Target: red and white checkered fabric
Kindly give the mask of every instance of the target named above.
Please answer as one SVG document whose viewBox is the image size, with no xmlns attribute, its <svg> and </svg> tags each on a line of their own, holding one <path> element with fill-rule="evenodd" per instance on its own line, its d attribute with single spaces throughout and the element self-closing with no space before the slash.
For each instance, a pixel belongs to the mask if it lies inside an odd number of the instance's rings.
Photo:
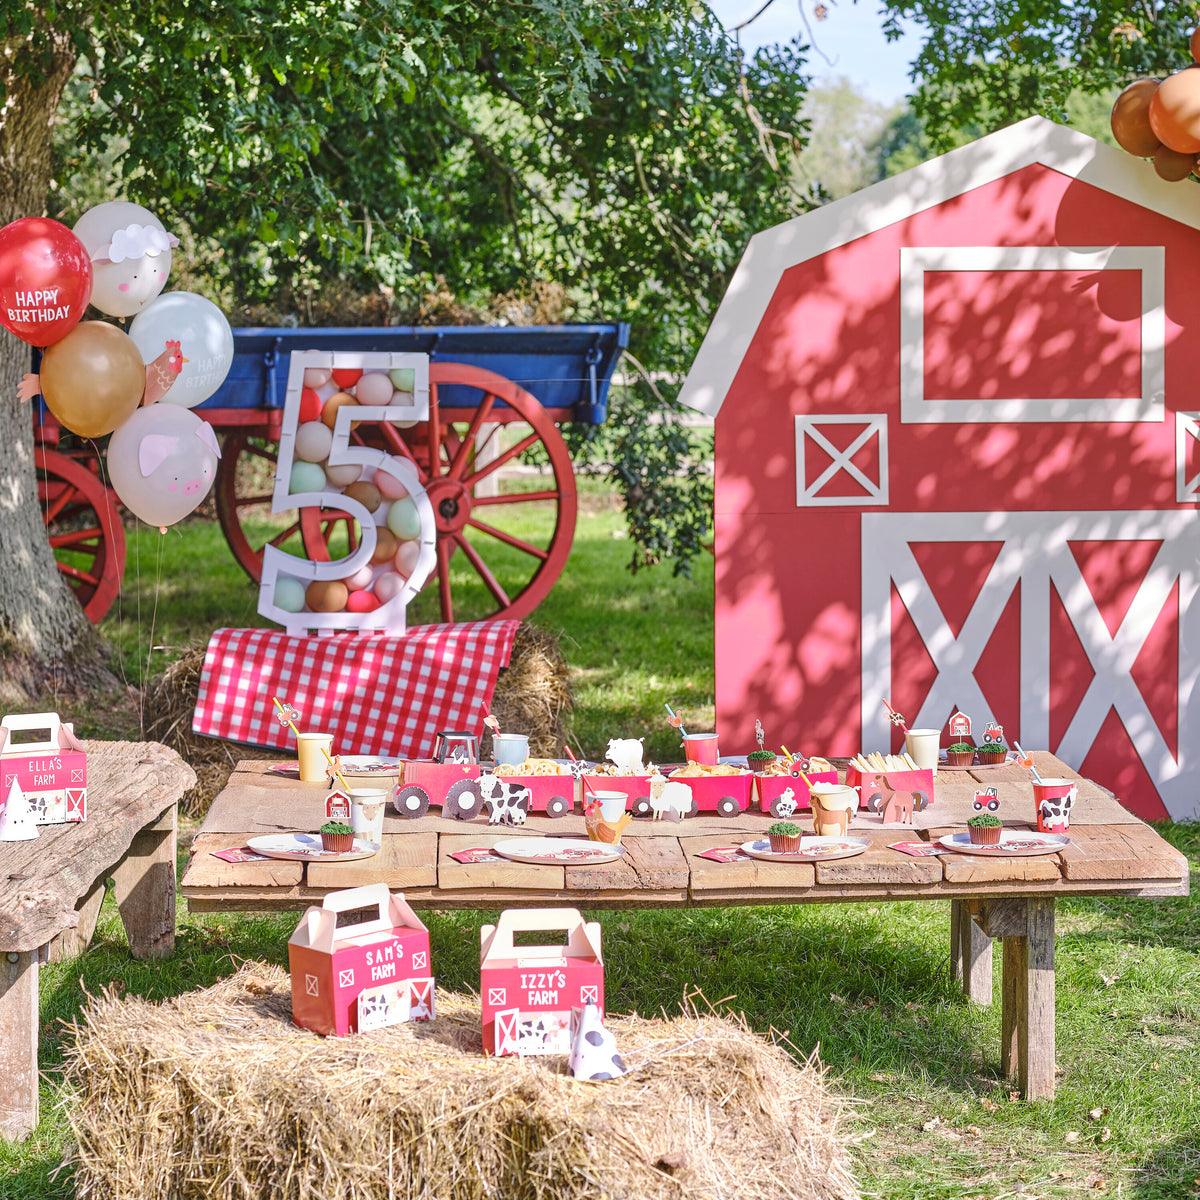
<svg viewBox="0 0 1200 1200">
<path fill-rule="evenodd" d="M 355 634 L 320 637 L 294 636 L 272 629 L 217 629 L 208 643 L 192 727 L 199 734 L 295 752 L 295 738 L 290 728 L 278 722 L 272 696 L 300 711 L 299 728 L 332 733 L 336 752 L 414 758 L 432 756 L 437 730 L 481 733 L 500 668 L 508 664 L 518 621 L 488 621 L 415 627 L 401 635 Z"/>
</svg>

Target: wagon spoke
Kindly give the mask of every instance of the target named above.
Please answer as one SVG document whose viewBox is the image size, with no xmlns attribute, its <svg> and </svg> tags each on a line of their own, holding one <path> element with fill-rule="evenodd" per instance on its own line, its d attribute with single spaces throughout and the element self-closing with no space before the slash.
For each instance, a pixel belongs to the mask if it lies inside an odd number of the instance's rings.
<svg viewBox="0 0 1200 1200">
<path fill-rule="evenodd" d="M 455 547 L 454 543 L 447 539 L 439 537 L 436 546 L 438 566 L 438 581 L 439 599 L 443 621 L 448 623 L 453 621 L 453 604 L 451 595 L 449 566 Z"/>
<path fill-rule="evenodd" d="M 549 552 L 531 544 L 511 534 L 479 521 L 471 517 L 467 523 L 473 527 L 495 538 L 516 549 L 545 561 L 549 556 Z"/>
<path fill-rule="evenodd" d="M 79 583 L 93 588 L 99 586 L 100 578 L 74 566 L 59 562 L 58 567 L 60 573 Z"/>
<path fill-rule="evenodd" d="M 380 427 L 382 436 L 387 443 L 393 455 L 397 455 L 405 457 L 416 466 L 416 459 L 411 449 L 400 433 L 390 422 L 383 422 Z"/>
<path fill-rule="evenodd" d="M 535 492 L 520 492 L 508 493 L 492 497 L 478 497 L 473 499 L 473 506 L 516 504 L 531 501 L 557 500 L 561 494 L 553 489 Z"/>
<path fill-rule="evenodd" d="M 296 533 L 300 530 L 300 523 L 298 519 L 280 533 L 270 540 L 268 544 L 279 548 Z"/>
<path fill-rule="evenodd" d="M 436 384 L 431 383 L 427 437 L 429 450 L 429 478 L 433 479 L 440 475 L 442 430 L 438 397 L 438 389 Z M 450 596 L 447 589 L 446 595 L 447 603 Z"/>
<path fill-rule="evenodd" d="M 278 460 L 277 453 L 260 446 L 257 446 L 252 443 L 248 442 L 243 452 L 250 456 L 262 459 L 273 464 L 277 464 Z"/>
<path fill-rule="evenodd" d="M 485 466 L 464 480 L 464 484 L 469 487 L 474 487 L 479 481 L 500 468 L 524 451 L 541 440 L 536 430 L 499 455 Z"/>
<path fill-rule="evenodd" d="M 54 521 L 68 504 L 79 494 L 76 487 L 68 483 L 64 485 L 63 489 L 48 507 L 44 515 L 44 524 L 48 525 Z"/>
<path fill-rule="evenodd" d="M 457 453 L 450 465 L 448 475 L 453 478 L 460 478 L 466 466 L 470 451 L 480 428 L 493 408 L 496 398 L 493 393 L 485 393 L 484 397 L 477 409 L 463 438 Z"/>
<path fill-rule="evenodd" d="M 511 602 L 509 597 L 473 546 L 466 539 L 461 533 L 455 533 L 454 539 L 501 607 L 507 608 Z"/>
<path fill-rule="evenodd" d="M 50 543 L 53 548 L 70 547 L 77 547 L 84 543 L 95 543 L 103 537 L 103 531 L 99 526 L 55 534 L 50 537 Z"/>
<path fill-rule="evenodd" d="M 273 498 L 273 494 L 269 493 L 264 495 L 242 496 L 237 498 L 236 505 L 237 508 L 249 507 L 271 503 Z"/>
</svg>

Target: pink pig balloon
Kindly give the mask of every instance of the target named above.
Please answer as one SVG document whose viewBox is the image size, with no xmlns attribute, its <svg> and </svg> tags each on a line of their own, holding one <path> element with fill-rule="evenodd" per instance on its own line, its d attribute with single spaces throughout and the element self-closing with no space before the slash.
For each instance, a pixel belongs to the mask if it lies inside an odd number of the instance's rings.
<svg viewBox="0 0 1200 1200">
<path fill-rule="evenodd" d="M 139 409 L 112 434 L 108 449 L 108 466 L 112 485 L 125 506 L 148 525 L 171 526 L 196 509 L 207 495 L 215 478 L 220 450 L 211 426 L 186 408 L 159 403 Z"/>
</svg>

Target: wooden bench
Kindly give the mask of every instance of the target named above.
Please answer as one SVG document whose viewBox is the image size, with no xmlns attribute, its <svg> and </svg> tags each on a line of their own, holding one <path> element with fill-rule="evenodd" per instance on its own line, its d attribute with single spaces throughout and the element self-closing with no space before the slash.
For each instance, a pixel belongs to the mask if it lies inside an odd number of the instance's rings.
<svg viewBox="0 0 1200 1200">
<path fill-rule="evenodd" d="M 108 879 L 114 881 L 115 897 L 134 958 L 165 957 L 174 949 L 176 887 L 176 802 L 195 781 L 194 773 L 173 750 L 154 742 L 87 742 L 88 820 L 82 823 L 41 826 L 38 839 L 0 844 L 0 1134 L 19 1139 L 32 1131 L 38 1120 L 38 966 L 83 950 L 92 936 Z"/>
<path fill-rule="evenodd" d="M 244 846 L 248 837 L 273 832 L 318 829 L 324 818 L 324 786 L 304 786 L 272 773 L 263 762 L 242 762 L 202 824 L 181 884 L 191 911 L 302 909 L 332 890 L 383 881 L 416 907 L 452 909 L 564 904 L 591 908 L 666 907 L 950 899 L 953 962 L 969 999 L 991 1003 L 992 938 L 1003 940 L 1002 1066 L 1030 1099 L 1054 1094 L 1054 918 L 1056 897 L 1116 893 L 1154 898 L 1188 894 L 1188 860 L 1103 790 L 1046 753 L 1035 757 L 1042 775 L 1078 778 L 1079 798 L 1072 813 L 1071 844 L 1060 853 L 1030 858 L 1003 859 L 954 853 L 915 858 L 889 848 L 896 841 L 929 840 L 964 828 L 978 787 L 995 783 L 1001 795 L 1001 815 L 1009 829 L 1034 826 L 1034 803 L 1027 771 L 1006 767 L 970 774 L 939 773 L 935 802 L 908 825 L 883 825 L 878 815 L 857 813 L 849 832 L 871 841 L 871 848 L 857 857 L 821 863 L 774 863 L 748 859 L 722 863 L 700 857 L 701 851 L 761 837 L 772 819 L 753 810 L 728 819 L 705 813 L 678 824 L 635 819 L 626 830 L 622 860 L 594 867 L 456 862 L 452 853 L 524 834 L 584 835 L 582 816 L 532 816 L 517 830 L 444 819 L 436 811 L 413 821 L 388 813 L 381 851 L 371 859 L 332 864 L 267 861 L 231 864 L 212 856 L 215 850 Z M 811 818 L 803 811 L 800 822 L 811 833 Z"/>
</svg>

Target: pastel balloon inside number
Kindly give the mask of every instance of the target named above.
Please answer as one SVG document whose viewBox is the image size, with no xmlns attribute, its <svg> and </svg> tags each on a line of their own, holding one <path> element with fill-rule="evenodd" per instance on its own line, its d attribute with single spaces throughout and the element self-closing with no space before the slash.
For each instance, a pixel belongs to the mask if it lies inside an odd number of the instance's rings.
<svg viewBox="0 0 1200 1200">
<path fill-rule="evenodd" d="M 351 388 L 359 379 L 363 373 L 361 369 L 355 369 L 340 368 L 332 370 L 332 378 L 339 388 Z"/>
<path fill-rule="evenodd" d="M 306 601 L 305 588 L 301 582 L 293 578 L 285 576 L 277 576 L 274 593 L 274 604 L 285 612 L 298 613 L 304 609 Z"/>
<path fill-rule="evenodd" d="M 371 559 L 372 564 L 384 564 L 393 558 L 399 544 L 394 534 L 386 526 L 376 527 L 376 547 Z"/>
<path fill-rule="evenodd" d="M 355 386 L 355 397 L 361 405 L 387 406 L 391 401 L 394 390 L 388 375 L 380 372 L 366 373 L 360 378 Z"/>
<path fill-rule="evenodd" d="M 330 368 L 319 368 L 311 367 L 305 369 L 303 376 L 304 387 L 308 389 L 317 389 L 329 382 L 332 374 Z"/>
<path fill-rule="evenodd" d="M 352 593 L 369 587 L 374 577 L 370 564 L 364 566 L 350 576 L 346 577 L 343 581 Z"/>
<path fill-rule="evenodd" d="M 318 463 L 328 457 L 332 446 L 333 436 L 332 432 L 322 421 L 314 420 L 300 425 L 297 430 L 294 445 L 295 453 L 298 458 L 311 463 Z"/>
<path fill-rule="evenodd" d="M 403 498 L 392 504 L 387 517 L 387 524 L 391 531 L 402 541 L 418 538 L 421 532 L 420 515 L 416 505 L 411 498 Z"/>
<path fill-rule="evenodd" d="M 379 490 L 373 483 L 360 480 L 350 484 L 345 488 L 344 495 L 355 500 L 366 508 L 369 513 L 373 513 L 380 507 L 381 497 Z"/>
<path fill-rule="evenodd" d="M 330 613 L 343 611 L 349 597 L 349 590 L 344 583 L 338 580 L 314 581 L 306 588 L 306 598 L 308 606 L 312 611 Z"/>
<path fill-rule="evenodd" d="M 357 613 L 366 613 L 376 610 L 380 605 L 380 600 L 370 592 L 362 590 L 358 590 L 350 593 L 345 607 L 347 611 Z"/>
<path fill-rule="evenodd" d="M 401 544 L 397 550 L 394 560 L 394 564 L 398 572 L 406 578 L 416 569 L 420 554 L 420 543 L 416 541 L 406 541 Z"/>
<path fill-rule="evenodd" d="M 390 381 L 398 392 L 412 393 L 415 389 L 415 368 L 394 368 L 389 371 Z"/>
<path fill-rule="evenodd" d="M 353 483 L 361 476 L 363 467 L 356 464 L 347 464 L 335 466 L 330 466 L 326 463 L 321 463 L 330 484 L 337 487 L 345 487 Z"/>
<path fill-rule="evenodd" d="M 326 474 L 319 464 L 303 461 L 293 462 L 289 478 L 289 490 L 292 494 L 323 491 L 326 485 Z"/>
<path fill-rule="evenodd" d="M 394 572 L 388 572 L 379 576 L 374 585 L 374 592 L 381 604 L 385 604 L 400 594 L 404 588 L 407 579 Z"/>
<path fill-rule="evenodd" d="M 375 474 L 373 481 L 382 497 L 390 501 L 405 498 L 409 494 L 405 486 L 392 475 L 383 469 L 378 469 Z"/>
<path fill-rule="evenodd" d="M 345 405 L 356 406 L 356 402 L 353 396 L 345 392 L 338 392 L 325 401 L 321 414 L 321 419 L 330 429 L 334 428 L 337 417 L 338 410 Z"/>
<path fill-rule="evenodd" d="M 323 402 L 317 392 L 309 388 L 302 389 L 298 418 L 299 422 L 303 423 L 312 422 L 320 420 Z"/>
</svg>

